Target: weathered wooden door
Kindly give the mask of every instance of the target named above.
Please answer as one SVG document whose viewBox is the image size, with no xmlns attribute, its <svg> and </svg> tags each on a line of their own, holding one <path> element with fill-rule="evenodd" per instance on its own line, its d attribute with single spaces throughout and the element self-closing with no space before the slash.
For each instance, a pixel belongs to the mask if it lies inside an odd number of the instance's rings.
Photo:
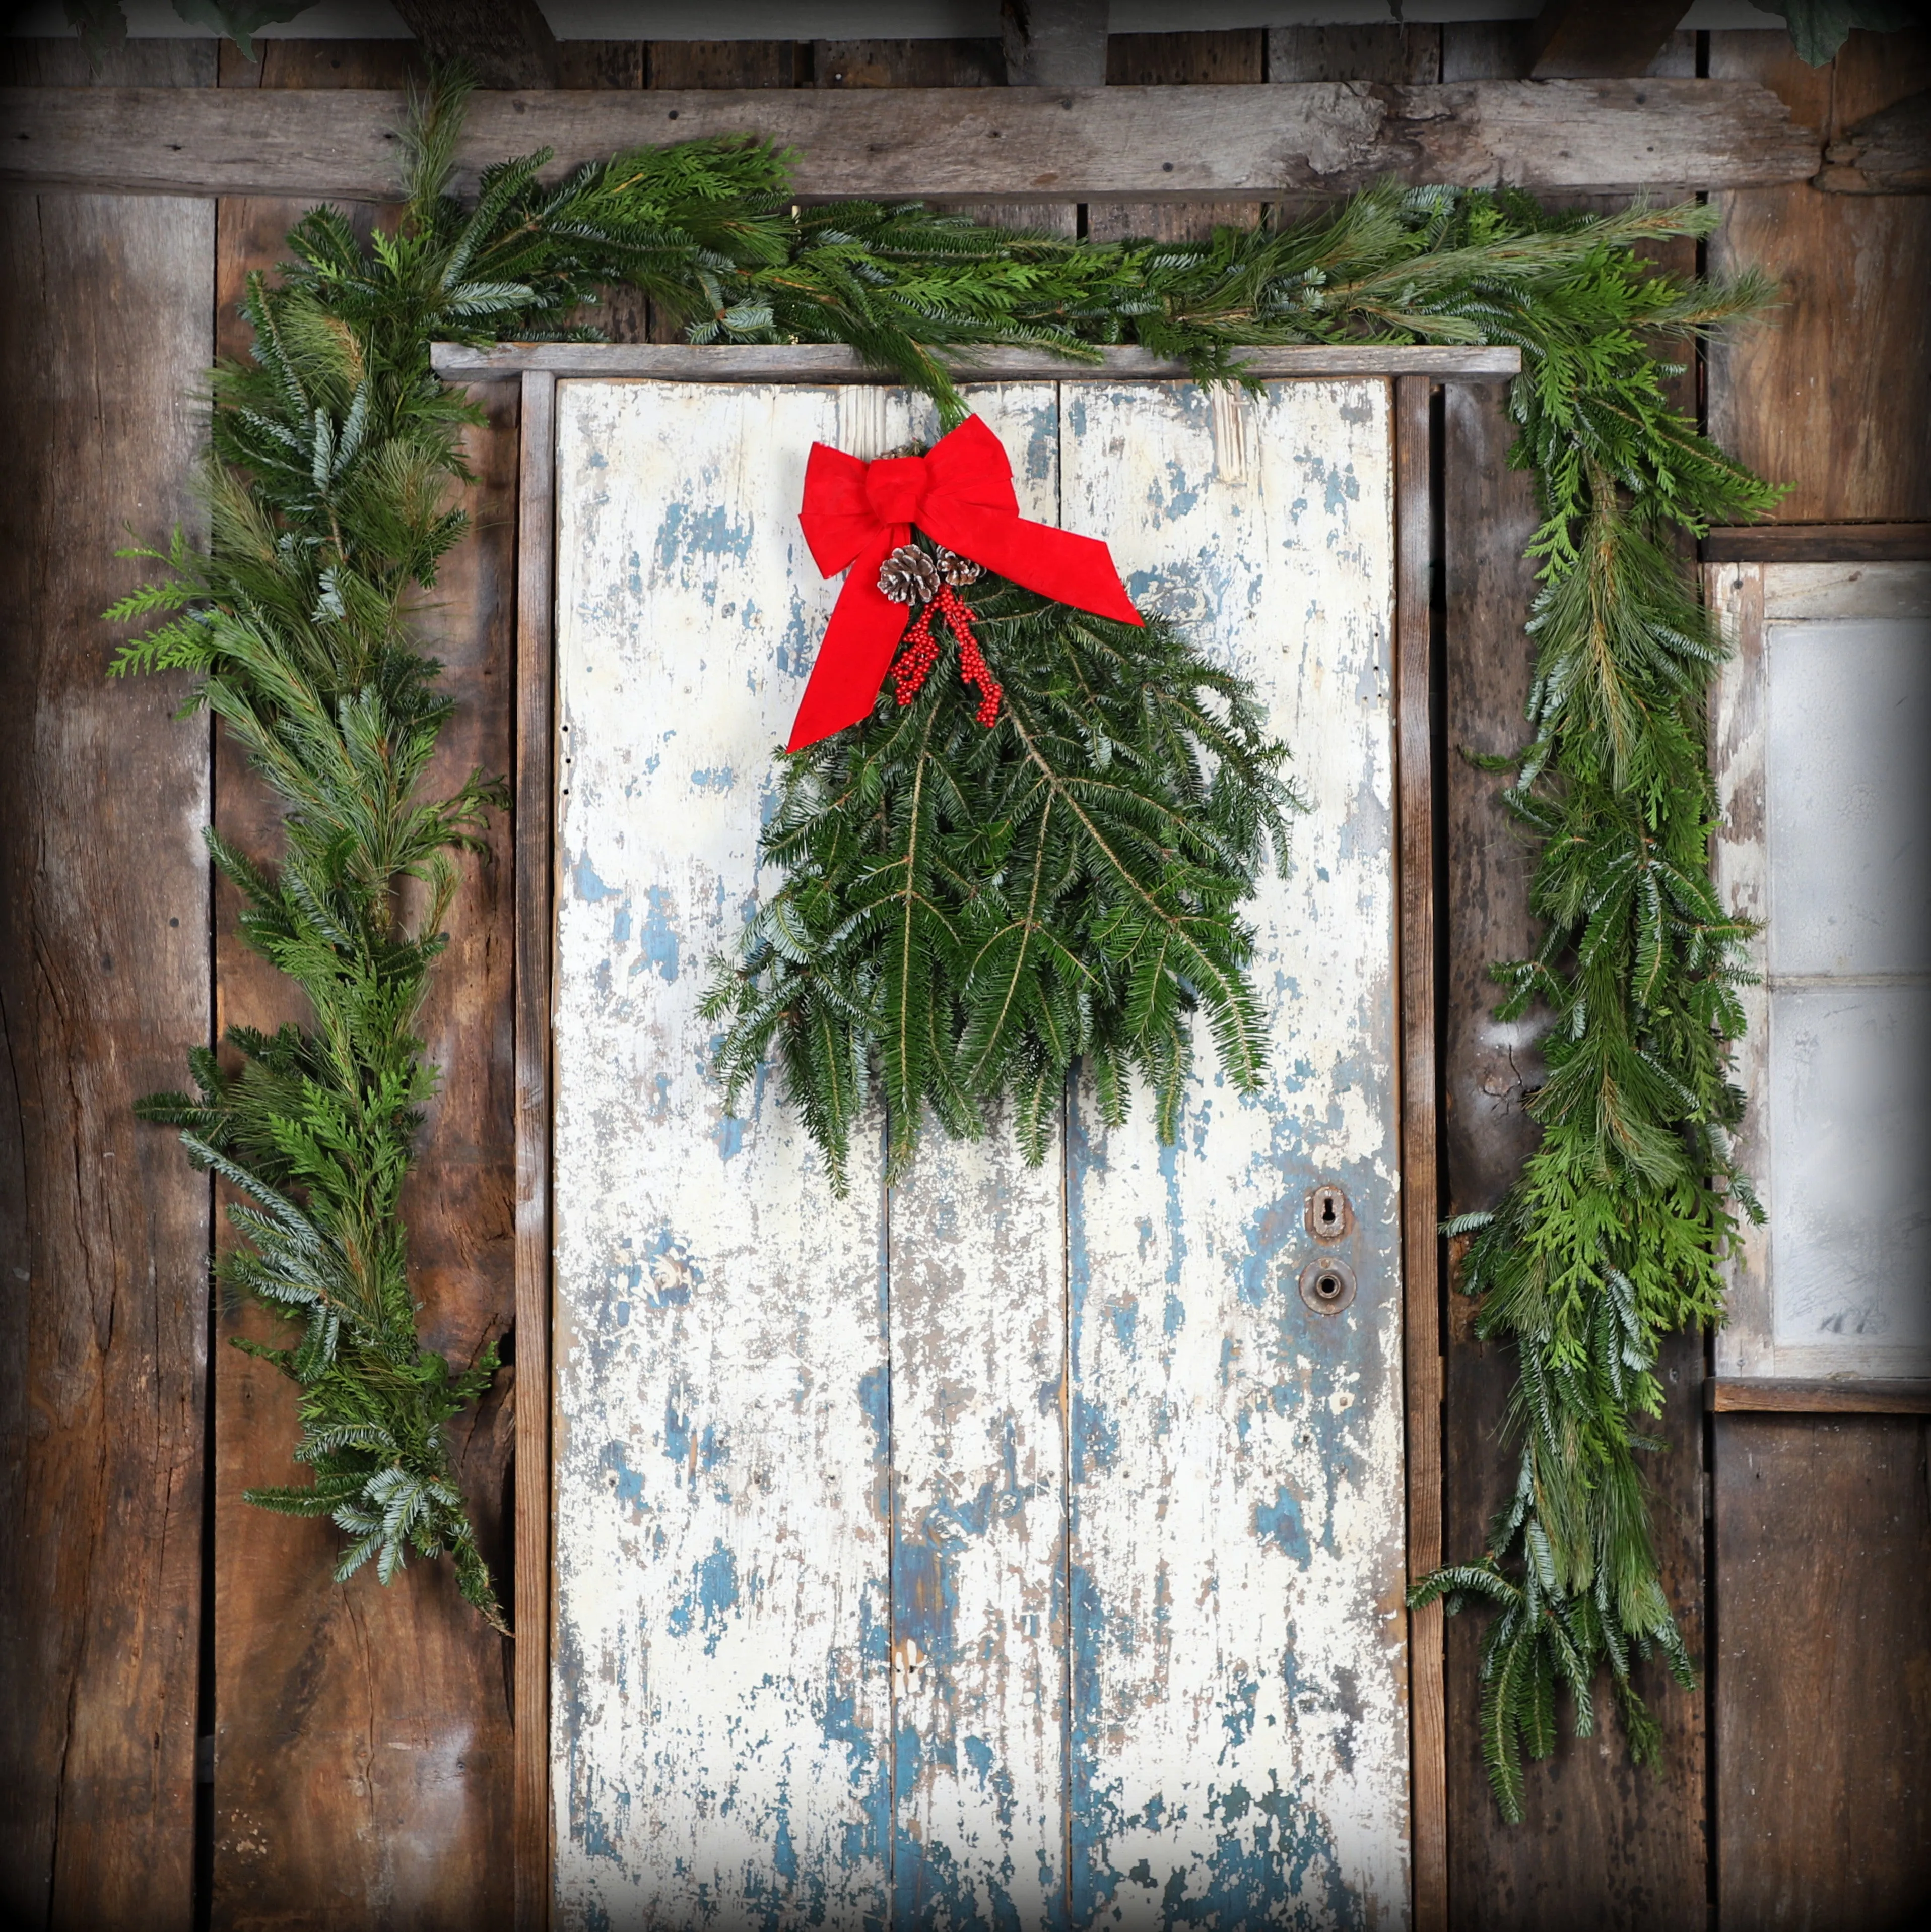
<svg viewBox="0 0 1931 1932">
<path fill-rule="evenodd" d="M 1408 1814 L 1390 674 L 1393 548 L 1390 386 L 1360 380 L 1276 382 L 1245 400 L 1161 381 L 1012 382 L 971 394 L 1014 459 L 1024 513 L 1106 538 L 1135 597 L 1183 617 L 1263 690 L 1306 800 L 1289 861 L 1259 895 L 1257 984 L 1272 1006 L 1272 1084 L 1252 1100 L 1222 1086 L 1207 1039 L 1177 1146 L 1159 1146 L 1145 1106 L 1111 1134 L 1075 1087 L 1053 1158 L 1029 1171 L 1007 1144 L 928 1144 L 909 1184 L 833 1200 L 775 1082 L 742 1122 L 722 1114 L 699 997 L 757 897 L 757 837 L 775 791 L 772 767 L 837 589 L 813 568 L 796 524 L 805 460 L 814 439 L 869 457 L 936 429 L 923 400 L 873 384 L 565 381 L 556 386 L 553 1797 L 557 1918 L 580 1926 L 1393 1925 L 1407 1918 Z"/>
</svg>

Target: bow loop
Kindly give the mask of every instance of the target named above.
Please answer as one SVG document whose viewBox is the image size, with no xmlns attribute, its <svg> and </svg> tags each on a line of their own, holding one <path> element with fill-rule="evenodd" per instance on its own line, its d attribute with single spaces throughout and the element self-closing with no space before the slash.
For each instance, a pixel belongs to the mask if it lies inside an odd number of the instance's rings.
<svg viewBox="0 0 1931 1932">
<path fill-rule="evenodd" d="M 824 444 L 814 444 L 808 463 L 800 524 L 815 563 L 826 577 L 849 569 L 795 718 L 787 750 L 796 751 L 862 720 L 870 711 L 911 614 L 909 608 L 884 597 L 877 585 L 879 567 L 889 552 L 908 540 L 914 524 L 938 543 L 1024 587 L 1101 616 L 1138 626 L 1141 622 L 1103 542 L 1020 518 L 1009 461 L 996 436 L 981 419 L 970 416 L 922 457 L 883 458 L 868 464 Z"/>
</svg>

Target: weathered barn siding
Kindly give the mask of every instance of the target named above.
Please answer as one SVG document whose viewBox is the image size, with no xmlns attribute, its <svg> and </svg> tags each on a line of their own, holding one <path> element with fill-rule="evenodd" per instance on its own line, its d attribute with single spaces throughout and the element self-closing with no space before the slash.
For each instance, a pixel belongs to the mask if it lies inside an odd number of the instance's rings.
<svg viewBox="0 0 1931 1932">
<path fill-rule="evenodd" d="M 124 1100 L 178 1075 L 179 1045 L 202 1036 L 206 982 L 154 1024 L 151 1063 L 75 1085 L 64 1112 L 10 1103 L 5 1238 L 38 1258 L 9 1317 L 26 1340 L 0 1353 L 13 1489 L 0 1644 L 9 1672 L 0 1723 L 7 1849 L 0 1910 L 40 1923 L 101 1923 L 139 1875 L 150 1922 L 186 1926 L 193 1674 L 173 1650 L 161 1706 L 176 1729 L 148 1727 L 157 1654 L 150 1642 L 108 1694 L 96 1625 L 103 1603 L 146 1574 L 119 1528 L 98 1531 L 82 1475 L 112 1472 L 115 1494 L 174 1496 L 193 1483 L 200 1319 L 152 1330 L 154 1372 L 183 1394 L 178 1432 L 130 1428 L 127 1321 L 117 1318 L 112 1358 L 74 1328 L 77 1175 L 117 1188 L 113 1226 L 160 1230 L 145 1250 L 157 1282 L 197 1241 L 195 1189 L 166 1138 L 128 1126 Z M 0 838 L 10 934 L 0 966 L 10 1061 L 24 1096 L 43 1064 L 22 1046 L 17 988 L 88 1047 L 135 1019 L 118 974 L 115 1000 L 99 991 L 99 933 L 62 910 L 61 877 L 110 906 L 129 884 L 131 847 L 100 839 L 96 802 L 133 772 L 207 784 L 206 739 L 171 722 L 155 692 L 100 688 L 81 634 L 88 614 L 132 578 L 100 564 L 132 520 L 144 535 L 186 508 L 169 434 L 148 434 L 178 376 L 205 359 L 208 292 L 273 264 L 280 230 L 265 211 L 245 232 L 227 205 L 178 286 L 143 274 L 138 299 L 86 328 L 60 312 L 95 288 L 104 244 L 83 262 L 65 196 L 49 253 L 35 242 L 9 273 L 7 574 L 4 580 L 9 700 L 0 747 Z M 423 1574 L 386 1605 L 373 1586 L 338 1597 L 325 1582 L 328 1537 L 273 1545 L 272 1526 L 224 1499 L 215 1532 L 220 1583 L 214 1599 L 229 1692 L 217 1759 L 220 1916 L 294 1926 L 363 1923 L 380 1889 L 381 1846 L 403 1829 L 420 1787 L 372 1768 L 423 1762 L 436 1780 L 433 1846 L 451 1916 L 507 1923 L 507 1671 L 468 1610 Z M 1714 1744 L 1719 1822 L 1772 1788 L 1794 1794 L 1774 1837 L 1749 1842 L 1761 1888 L 1726 1880 L 1721 1916 L 1741 1928 L 1771 1898 L 1825 1924 L 1875 1910 L 1857 1876 L 1912 1818 L 1885 1728 L 1922 1667 L 1923 1546 L 1885 1530 L 1920 1466 L 1918 1426 L 1908 1419 L 1819 1427 L 1720 1417 L 1715 1424 L 1720 1496 L 1712 1549 L 1726 1630 L 1759 1655 L 1799 1656 L 1850 1546 L 1882 1550 L 1852 1613 L 1862 1635 L 1850 1672 L 1765 1668 Z M 1924 306 L 1900 296 L 1921 280 L 1931 198 L 1826 196 L 1805 187 L 1733 197 L 1712 266 L 1757 260 L 1781 274 L 1788 306 L 1708 372 L 1713 426 L 1748 460 L 1795 482 L 1785 518 L 1923 518 Z M 1528 932 L 1513 835 L 1489 800 L 1495 782 L 1453 754 L 1513 742 L 1527 646 L 1519 632 L 1531 587 L 1516 560 L 1527 480 L 1501 468 L 1510 436 L 1497 398 L 1451 390 L 1447 645 L 1450 1099 L 1480 1096 L 1460 1129 L 1450 1114 L 1455 1205 L 1475 1204 L 1507 1173 L 1523 1126 L 1507 1042 L 1485 1037 L 1480 962 L 1520 950 Z M 1450 1620 L 1451 1832 L 1456 1916 L 1462 1924 L 1703 1923 L 1702 1699 L 1664 1688 L 1666 1777 L 1630 1772 L 1611 1738 L 1531 1776 L 1531 1821 L 1505 1831 L 1495 1817 L 1474 1748 L 1472 1618 Z M 505 887 L 476 874 L 435 1022 L 450 1097 L 430 1126 L 417 1252 L 443 1334 L 465 1354 L 503 1318 L 496 1275 L 511 1159 L 505 1052 L 497 1032 Z M 1135 79 L 1424 80 L 1526 70 L 1526 22 L 1171 34 L 1120 50 Z M 786 86 L 973 84 L 997 76 L 986 43 L 568 44 L 565 85 Z M 1770 33 L 1684 35 L 1676 56 L 1714 75 L 1765 78 L 1822 137 L 1925 85 L 1923 34 L 1853 35 L 1834 66 L 1813 74 Z M 1499 1468 L 1494 1437 L 1504 1366 L 1466 1338 L 1450 1338 L 1448 1543 L 1472 1549 Z M 1679 1350 L 1671 1456 L 1658 1460 L 1666 1549 L 1693 1647 L 1703 1595 L 1702 1432 L 1682 1400 L 1701 1353 Z M 396 43 L 277 41 L 246 63 L 220 50 L 223 84 L 395 85 Z M 478 758 L 504 770 L 509 727 L 508 653 L 480 629 L 456 674 L 463 718 L 474 721 Z M 98 392 L 131 428 L 108 458 L 85 436 L 43 464 L 45 397 L 91 393 L 97 366 L 139 379 Z M 231 1496 L 245 1472 L 286 1469 L 286 1411 L 226 1402 L 215 1430 Z M 139 42 L 108 58 L 108 83 L 207 85 L 206 43 Z M 506 1432 L 500 1407 L 470 1436 L 464 1460 L 493 1546 L 499 1549 Z M 201 1615 L 199 1581 L 177 1509 L 150 1601 L 190 1624 Z M 100 735 L 98 776 L 59 758 L 23 762 L 37 718 L 85 716 Z M 7 79 L 17 84 L 84 84 L 77 43 L 0 44 Z M 474 446 L 493 479 L 476 506 L 502 519 L 514 426 Z M 139 848 L 142 895 L 161 889 L 189 849 Z M 438 1164 L 462 1106 L 462 1184 L 445 1187 Z M 1162 204 L 1159 232 L 1204 228 L 1215 210 Z M 40 265 L 55 264 L 58 300 L 22 320 Z M 505 522 L 485 527 L 478 572 L 504 569 Z M 1087 218 L 1070 205 L 1030 212 L 1072 232 Z M 30 519 L 35 490 L 58 489 L 58 521 Z M 617 332 L 641 332 L 641 304 L 614 304 Z M 1842 1838 L 1804 1795 L 1827 1784 Z M 145 201 L 129 218 L 151 240 L 160 208 Z M 124 1780 L 115 1728 L 146 1769 Z M 465 1072 L 454 1056 L 480 1052 L 490 1070 Z"/>
<path fill-rule="evenodd" d="M 199 431 L 190 397 L 210 358 L 212 208 L 205 201 L 0 197 L 0 1922 L 144 1928 L 185 1926 L 192 1909 L 195 1730 L 201 1642 L 208 1186 L 129 1112 L 137 1095 L 182 1082 L 184 1049 L 205 1040 L 209 1009 L 208 867 L 199 835 L 208 811 L 208 727 L 174 722 L 182 680 L 109 686 L 102 608 L 141 580 L 142 566 L 110 554 L 129 523 L 154 540 L 197 516 L 187 482 Z M 168 60 L 158 78 L 193 80 L 195 63 Z"/>
<path fill-rule="evenodd" d="M 813 438 L 875 454 L 930 428 L 930 409 L 892 392 L 569 382 L 559 412 L 559 786 L 556 1172 L 558 1248 L 556 1838 L 565 1919 L 673 1924 L 709 1912 L 923 1924 L 1258 1922 L 1392 1925 L 1407 1918 L 1401 1390 L 1394 1141 L 1389 402 L 1381 382 L 1276 384 L 1255 404 L 1161 385 L 1006 387 L 974 397 L 1019 459 L 1030 512 L 1108 536 L 1130 589 L 1195 624 L 1261 687 L 1309 800 L 1287 870 L 1258 898 L 1257 980 L 1273 1012 L 1275 1079 L 1257 1104 L 1224 1099 L 1207 1048 L 1179 1147 L 1159 1149 L 1145 1111 L 1108 1136 L 1077 1093 L 1063 1154 L 1030 1174 L 1007 1146 L 934 1148 L 886 1200 L 868 1166 L 835 1207 L 775 1086 L 738 1123 L 721 1116 L 696 1000 L 755 898 L 757 805 L 833 597 L 804 553 L 795 504 Z M 1300 1300 L 1308 1189 L 1342 1184 L 1356 1209 L 1354 1307 L 1329 1318 Z"/>
</svg>

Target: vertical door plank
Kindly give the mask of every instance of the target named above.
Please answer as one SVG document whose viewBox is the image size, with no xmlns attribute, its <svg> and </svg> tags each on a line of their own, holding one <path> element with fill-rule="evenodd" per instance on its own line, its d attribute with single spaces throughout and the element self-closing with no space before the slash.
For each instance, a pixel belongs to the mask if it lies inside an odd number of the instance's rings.
<svg viewBox="0 0 1931 1932">
<path fill-rule="evenodd" d="M 775 799 L 772 765 L 834 598 L 808 562 L 796 518 L 811 442 L 841 440 L 835 391 L 566 383 L 559 405 L 557 976 L 554 1066 L 556 1663 L 553 1696 L 558 1908 L 573 1922 L 789 1913 L 841 1924 L 883 1915 L 889 1800 L 886 1675 L 889 1424 L 883 1208 L 875 1150 L 856 1150 L 849 1201 L 832 1200 L 814 1151 L 776 1086 L 760 1086 L 745 1120 L 727 1119 L 709 1068 L 715 1030 L 697 1011 L 715 956 L 733 946 L 758 895 L 757 830 Z"/>
<path fill-rule="evenodd" d="M 514 800 L 515 1310 L 517 1398 L 514 1408 L 513 1776 L 516 1932 L 542 1932 L 548 1921 L 553 1853 L 549 1798 L 551 1606 L 551 1085 L 550 1022 L 554 893 L 553 818 L 556 735 L 553 689 L 555 378 L 532 371 L 521 379 L 517 535 Z"/>
<path fill-rule="evenodd" d="M 106 682 L 112 632 L 98 614 L 151 571 L 112 556 L 131 529 L 154 544 L 198 519 L 190 484 L 201 431 L 194 398 L 208 362 L 212 209 L 175 199 L 9 196 L 0 206 L 0 339 L 4 339 L 4 542 L 0 542 L 0 1921 L 54 1927 L 185 1928 L 192 1922 L 196 1717 L 201 1622 L 208 1192 L 170 1135 L 136 1124 L 130 1109 L 142 1094 L 186 1084 L 185 1052 L 208 1034 L 207 727 L 174 718 L 187 688 L 181 676 Z M 130 60 L 118 77 L 153 79 Z"/>
<path fill-rule="evenodd" d="M 1432 484 L 1431 385 L 1426 376 L 1402 376 L 1396 382 L 1396 641 L 1402 1226 L 1408 1576 L 1411 1583 L 1438 1567 L 1442 1554 L 1441 1297 L 1444 1284 L 1439 1230 L 1432 665 L 1433 491 Z M 1440 1932 L 1447 1919 L 1447 1815 L 1442 1610 L 1439 1602 L 1410 1612 L 1415 1922 L 1419 1932 Z"/>
<path fill-rule="evenodd" d="M 1064 1876 L 1064 1446 L 1060 1402 L 1065 1339 L 1063 1165 L 1057 1139 L 1044 1166 L 1027 1168 L 1003 1120 L 984 1142 L 952 1143 L 934 1123 L 911 1174 L 889 1197 L 895 1772 L 895 1923 L 933 1927 L 1051 1924 L 1063 1905 Z M 1059 521 L 1057 386 L 1017 386 L 970 388 L 966 398 L 1012 454 L 1021 514 L 1048 524 Z M 892 446 L 890 436 L 845 446 L 870 458 Z"/>
<path fill-rule="evenodd" d="M 1175 386 L 1069 389 L 1061 449 L 1066 526 L 1105 535 L 1136 598 L 1153 594 L 1258 685 L 1311 808 L 1295 823 L 1292 854 L 1256 896 L 1255 983 L 1270 1010 L 1270 1086 L 1252 1101 L 1227 1092 L 1204 1029 L 1178 1145 L 1158 1146 L 1144 1095 L 1123 1132 L 1106 1135 L 1085 1094 L 1074 1099 L 1069 1154 L 1072 1922 L 1253 1923 L 1299 1910 L 1339 1923 L 1405 1916 L 1408 1894 L 1399 1216 L 1394 1034 L 1390 398 L 1383 385 L 1273 385 L 1258 402 Z M 1353 1306 L 1325 1316 L 1303 1303 L 1298 1279 L 1318 1248 L 1304 1221 L 1308 1190 L 1322 1180 L 1345 1188 L 1356 1226 L 1336 1250 L 1359 1283 Z"/>
</svg>

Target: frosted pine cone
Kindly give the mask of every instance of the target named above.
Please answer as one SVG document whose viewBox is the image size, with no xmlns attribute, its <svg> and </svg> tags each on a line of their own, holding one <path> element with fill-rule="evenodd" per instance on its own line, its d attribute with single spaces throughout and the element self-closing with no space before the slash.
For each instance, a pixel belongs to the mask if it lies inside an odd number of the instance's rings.
<svg viewBox="0 0 1931 1932">
<path fill-rule="evenodd" d="M 937 595 L 940 583 L 940 572 L 930 556 L 916 545 L 909 544 L 895 549 L 883 560 L 877 584 L 881 594 L 895 602 L 911 605 L 928 601 Z"/>
<path fill-rule="evenodd" d="M 937 572 L 947 584 L 956 587 L 973 581 L 981 575 L 982 571 L 979 565 L 943 547 L 937 548 L 935 561 Z"/>
</svg>

